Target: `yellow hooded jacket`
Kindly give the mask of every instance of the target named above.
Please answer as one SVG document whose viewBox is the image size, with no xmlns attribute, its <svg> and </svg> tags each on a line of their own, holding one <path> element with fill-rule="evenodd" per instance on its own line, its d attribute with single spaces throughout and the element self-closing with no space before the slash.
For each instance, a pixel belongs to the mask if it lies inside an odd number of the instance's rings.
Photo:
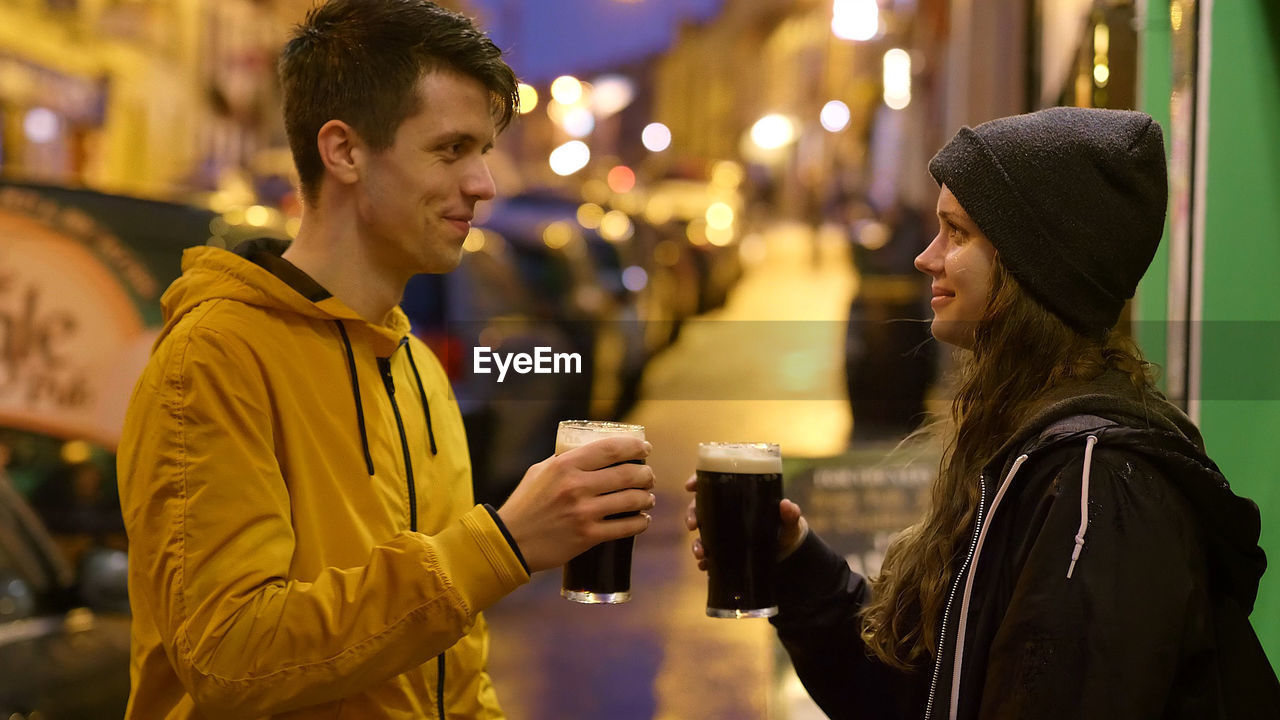
<svg viewBox="0 0 1280 720">
<path fill-rule="evenodd" d="M 397 307 L 386 325 L 371 325 L 278 256 L 248 258 L 207 246 L 185 251 L 182 275 L 163 296 L 166 324 L 133 394 L 118 455 L 121 500 L 130 543 L 129 592 L 134 611 L 129 718 L 503 718 L 485 668 L 488 638 L 481 611 L 529 579 L 523 561 L 491 508 L 474 505 L 463 423 L 443 369 L 430 350 L 409 334 L 409 321 Z"/>
</svg>

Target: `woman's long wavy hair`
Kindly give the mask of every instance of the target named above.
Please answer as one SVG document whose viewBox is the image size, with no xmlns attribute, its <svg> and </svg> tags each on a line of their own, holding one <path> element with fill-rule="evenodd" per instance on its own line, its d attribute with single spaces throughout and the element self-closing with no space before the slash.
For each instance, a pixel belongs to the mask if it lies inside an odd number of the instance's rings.
<svg viewBox="0 0 1280 720">
<path fill-rule="evenodd" d="M 1104 339 L 1090 338 L 1072 329 L 1025 292 L 996 256 L 993 266 L 992 284 L 983 316 L 975 326 L 972 351 L 963 357 L 949 416 L 936 419 L 925 431 L 943 435 L 944 448 L 928 509 L 921 521 L 902 532 L 888 549 L 879 576 L 872 580 L 873 600 L 862 611 L 861 634 L 869 650 L 882 661 L 902 669 L 917 667 L 933 658 L 950 579 L 962 564 L 979 502 L 979 478 L 983 469 L 1034 409 L 1038 398 L 1048 389 L 1073 380 L 1090 380 L 1113 368 L 1127 374 L 1138 392 L 1147 395 L 1155 391 L 1151 370 L 1133 341 L 1113 329 Z"/>
</svg>

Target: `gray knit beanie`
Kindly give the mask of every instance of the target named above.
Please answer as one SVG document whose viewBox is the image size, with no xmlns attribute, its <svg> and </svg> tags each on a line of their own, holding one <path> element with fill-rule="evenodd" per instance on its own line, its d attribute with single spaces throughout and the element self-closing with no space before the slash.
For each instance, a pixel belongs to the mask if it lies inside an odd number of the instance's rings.
<svg viewBox="0 0 1280 720">
<path fill-rule="evenodd" d="M 963 128 L 930 161 L 929 170 L 940 186 L 945 184 L 997 250 L 1004 265 L 1032 296 L 1078 331 L 1098 338 L 1115 325 L 1122 309 L 1149 266 L 1162 235 L 1167 201 L 1167 176 L 1161 127 L 1148 114 L 1133 111 L 1056 107 Z"/>
</svg>

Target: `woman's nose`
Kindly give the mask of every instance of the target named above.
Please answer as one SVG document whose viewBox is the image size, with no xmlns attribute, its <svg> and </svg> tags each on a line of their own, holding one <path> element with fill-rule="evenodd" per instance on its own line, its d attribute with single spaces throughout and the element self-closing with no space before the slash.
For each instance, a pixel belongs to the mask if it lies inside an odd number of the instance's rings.
<svg viewBox="0 0 1280 720">
<path fill-rule="evenodd" d="M 921 272 L 931 276 L 938 275 L 941 271 L 941 254 L 938 247 L 941 234 L 938 234 L 930 243 L 914 260 L 914 267 Z"/>
</svg>

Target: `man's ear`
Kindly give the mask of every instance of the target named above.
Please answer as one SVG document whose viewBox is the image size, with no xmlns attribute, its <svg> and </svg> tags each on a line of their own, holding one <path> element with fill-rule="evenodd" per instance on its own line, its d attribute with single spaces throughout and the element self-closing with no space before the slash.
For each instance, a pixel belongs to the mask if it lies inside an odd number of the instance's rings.
<svg viewBox="0 0 1280 720">
<path fill-rule="evenodd" d="M 362 143 L 354 128 L 342 121 L 334 119 L 327 122 L 320 128 L 317 137 L 319 155 L 326 169 L 327 173 L 343 184 L 353 184 L 360 178 L 359 162 L 362 155 Z"/>
</svg>

